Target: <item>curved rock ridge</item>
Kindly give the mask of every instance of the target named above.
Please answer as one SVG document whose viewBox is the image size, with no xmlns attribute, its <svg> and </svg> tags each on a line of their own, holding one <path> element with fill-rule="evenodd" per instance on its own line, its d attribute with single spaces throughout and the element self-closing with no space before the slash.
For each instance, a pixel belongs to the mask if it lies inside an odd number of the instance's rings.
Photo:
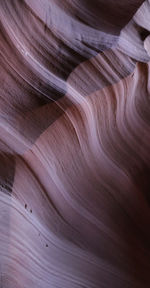
<svg viewBox="0 0 150 288">
<path fill-rule="evenodd" d="M 96 0 L 92 1 L 22 0 L 5 1 L 0 0 L 0 63 L 0 203 L 0 287 L 11 288 L 150 288 L 150 272 L 150 198 L 149 194 L 150 180 L 150 26 L 150 1 L 110 1 Z"/>
<path fill-rule="evenodd" d="M 118 49 L 120 50 L 129 56 L 141 62 L 146 62 L 150 60 L 143 46 L 145 38 L 149 35 L 150 29 L 149 17 L 150 13 L 150 0 L 146 0 L 142 5 L 131 20 L 121 32 L 121 34 L 118 43 Z"/>
</svg>

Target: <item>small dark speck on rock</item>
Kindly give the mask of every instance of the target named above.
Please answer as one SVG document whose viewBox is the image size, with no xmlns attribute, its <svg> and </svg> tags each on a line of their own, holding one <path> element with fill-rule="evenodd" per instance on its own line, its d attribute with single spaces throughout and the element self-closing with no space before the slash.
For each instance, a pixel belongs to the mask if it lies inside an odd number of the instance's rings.
<svg viewBox="0 0 150 288">
<path fill-rule="evenodd" d="M 25 204 L 25 209 L 27 209 L 27 204 Z"/>
<path fill-rule="evenodd" d="M 46 247 L 48 247 L 48 244 L 46 244 Z"/>
<path fill-rule="evenodd" d="M 32 213 L 32 209 L 30 209 L 30 213 Z"/>
</svg>

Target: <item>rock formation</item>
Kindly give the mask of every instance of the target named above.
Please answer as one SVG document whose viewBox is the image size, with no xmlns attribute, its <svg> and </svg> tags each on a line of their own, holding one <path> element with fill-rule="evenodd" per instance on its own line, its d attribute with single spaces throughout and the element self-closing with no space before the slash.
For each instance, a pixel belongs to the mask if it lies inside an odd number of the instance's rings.
<svg viewBox="0 0 150 288">
<path fill-rule="evenodd" d="M 150 288 L 150 282 L 150 193 L 150 42 L 150 1 L 134 0 L 114 1 L 116 0 L 62 0 L 0 0 L 0 7 L 0 162 L 0 288 Z"/>
</svg>

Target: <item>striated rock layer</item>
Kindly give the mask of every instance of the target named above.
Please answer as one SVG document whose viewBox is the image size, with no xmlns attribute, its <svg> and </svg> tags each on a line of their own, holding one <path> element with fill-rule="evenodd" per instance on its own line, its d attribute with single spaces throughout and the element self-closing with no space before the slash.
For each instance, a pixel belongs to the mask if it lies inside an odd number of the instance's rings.
<svg viewBox="0 0 150 288">
<path fill-rule="evenodd" d="M 128 1 L 96 0 L 92 1 L 84 0 L 79 1 L 37 0 L 0 0 L 0 7 L 0 156 L 0 288 L 150 288 L 150 231 L 150 197 L 149 193 L 150 181 L 150 23 L 150 1 L 133 0 Z"/>
</svg>

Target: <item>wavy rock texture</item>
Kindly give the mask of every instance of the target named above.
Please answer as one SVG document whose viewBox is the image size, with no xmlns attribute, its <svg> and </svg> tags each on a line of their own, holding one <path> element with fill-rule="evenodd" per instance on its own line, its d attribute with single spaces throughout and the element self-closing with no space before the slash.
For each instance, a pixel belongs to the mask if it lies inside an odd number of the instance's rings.
<svg viewBox="0 0 150 288">
<path fill-rule="evenodd" d="M 63 1 L 53 0 L 24 0 L 0 0 L 0 64 L 0 235 L 0 288 L 9 288 L 150 288 L 150 231 L 150 197 L 149 193 L 150 181 L 150 28 L 150 1 L 133 0 L 128 1 L 68 0 Z"/>
</svg>

